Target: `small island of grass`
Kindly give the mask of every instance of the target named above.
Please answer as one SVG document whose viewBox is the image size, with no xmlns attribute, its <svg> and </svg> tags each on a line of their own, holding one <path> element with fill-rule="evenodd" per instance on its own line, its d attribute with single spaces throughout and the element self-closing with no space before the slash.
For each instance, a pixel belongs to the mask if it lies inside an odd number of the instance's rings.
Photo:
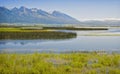
<svg viewBox="0 0 120 74">
<path fill-rule="evenodd" d="M 75 38 L 77 36 L 76 33 L 68 32 L 70 33 L 66 32 L 62 32 L 51 30 L 47 30 L 41 29 L 43 30 L 39 29 L 30 29 L 16 28 L 0 28 L 0 39 L 64 39 Z"/>
</svg>

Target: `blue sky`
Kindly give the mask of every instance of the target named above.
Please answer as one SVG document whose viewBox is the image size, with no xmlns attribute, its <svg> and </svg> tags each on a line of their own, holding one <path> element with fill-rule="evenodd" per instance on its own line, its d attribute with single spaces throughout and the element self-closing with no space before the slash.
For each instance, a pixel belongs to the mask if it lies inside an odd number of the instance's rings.
<svg viewBox="0 0 120 74">
<path fill-rule="evenodd" d="M 90 19 L 100 19 L 111 18 L 120 19 L 120 0 L 0 0 L 0 6 L 4 6 L 8 8 L 18 7 L 19 8 L 20 6 L 24 6 L 28 8 L 37 8 L 50 12 L 56 10 L 67 14 L 79 20 Z"/>
</svg>

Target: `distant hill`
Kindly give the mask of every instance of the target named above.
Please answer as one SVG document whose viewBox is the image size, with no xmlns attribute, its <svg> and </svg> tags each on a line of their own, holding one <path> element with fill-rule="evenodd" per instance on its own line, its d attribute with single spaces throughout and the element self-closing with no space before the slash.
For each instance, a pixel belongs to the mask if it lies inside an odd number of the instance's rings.
<svg viewBox="0 0 120 74">
<path fill-rule="evenodd" d="M 120 20 L 100 20 L 102 21 L 98 20 L 87 20 L 89 21 L 85 21 L 80 23 L 81 25 L 90 26 L 120 26 Z"/>
<path fill-rule="evenodd" d="M 54 11 L 51 13 L 49 13 L 40 9 L 34 8 L 32 8 L 30 9 L 23 6 L 19 8 L 16 8 L 16 7 L 12 9 L 8 9 L 4 7 L 0 7 L 0 23 L 35 23 L 50 24 L 79 24 L 80 22 L 74 18 L 66 14 L 62 13 L 58 11 Z"/>
</svg>

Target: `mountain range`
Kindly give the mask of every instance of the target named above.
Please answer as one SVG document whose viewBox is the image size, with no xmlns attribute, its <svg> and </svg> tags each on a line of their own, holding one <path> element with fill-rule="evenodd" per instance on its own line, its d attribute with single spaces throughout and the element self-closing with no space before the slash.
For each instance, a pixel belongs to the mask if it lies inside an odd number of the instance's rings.
<svg viewBox="0 0 120 74">
<path fill-rule="evenodd" d="M 15 8 L 9 9 L 4 7 L 0 7 L 0 23 L 26 23 L 30 24 L 34 23 L 39 24 L 73 24 L 75 27 L 75 25 L 79 26 L 77 25 L 88 26 L 120 26 L 120 20 L 102 20 L 104 21 L 96 20 L 80 21 L 79 21 L 72 17 L 64 13 L 58 11 L 54 11 L 51 13 L 45 11 L 40 9 L 34 8 L 29 8 L 22 6 L 19 8 L 13 7 Z"/>
<path fill-rule="evenodd" d="M 40 9 L 34 8 L 27 8 L 23 6 L 19 7 L 21 8 L 17 8 L 15 7 L 11 9 L 8 9 L 4 7 L 0 7 L 0 23 L 35 23 L 50 24 L 76 24 L 80 23 L 79 21 L 72 17 L 66 14 L 62 13 L 58 11 L 54 11 L 51 13 L 49 13 Z"/>
</svg>

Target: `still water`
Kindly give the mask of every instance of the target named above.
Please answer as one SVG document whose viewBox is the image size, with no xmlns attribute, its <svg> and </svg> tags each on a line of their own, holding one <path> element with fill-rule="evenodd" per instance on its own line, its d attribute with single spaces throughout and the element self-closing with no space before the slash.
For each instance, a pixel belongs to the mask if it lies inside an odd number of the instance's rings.
<svg viewBox="0 0 120 74">
<path fill-rule="evenodd" d="M 92 51 L 96 50 L 111 51 L 120 51 L 120 36 L 83 36 L 79 34 L 83 34 L 91 32 L 92 31 L 77 31 L 78 36 L 76 38 L 63 40 L 0 40 L 0 52 L 60 52 L 75 51 Z M 101 31 L 99 32 L 103 32 L 105 31 Z M 116 32 L 115 30 L 114 32 Z M 111 33 L 111 30 L 110 31 Z M 118 34 L 118 31 L 117 32 Z"/>
</svg>

